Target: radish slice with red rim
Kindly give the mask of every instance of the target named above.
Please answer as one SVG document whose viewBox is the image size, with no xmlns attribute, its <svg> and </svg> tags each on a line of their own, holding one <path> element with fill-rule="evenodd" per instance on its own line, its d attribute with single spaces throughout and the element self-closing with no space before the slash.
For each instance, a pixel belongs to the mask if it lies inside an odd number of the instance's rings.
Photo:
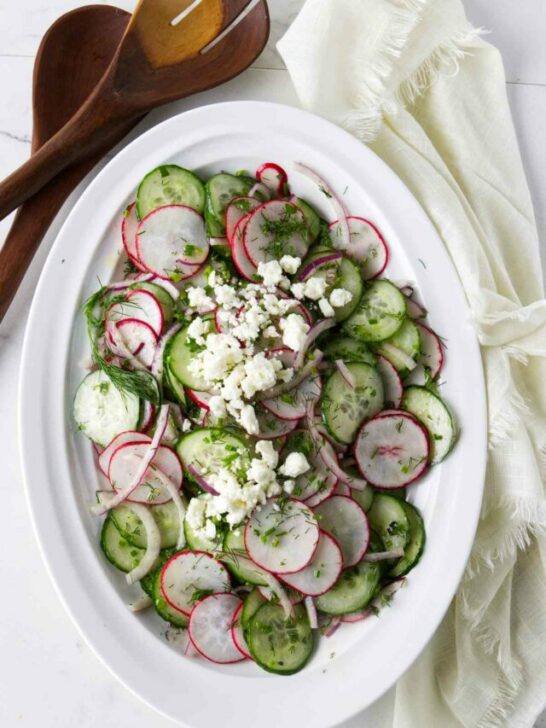
<svg viewBox="0 0 546 728">
<path fill-rule="evenodd" d="M 256 267 L 261 262 L 266 262 L 277 260 L 284 255 L 288 255 L 303 258 L 307 252 L 310 243 L 305 219 L 300 209 L 284 200 L 272 200 L 261 205 L 252 212 L 246 224 L 243 237 L 244 248 L 249 259 Z M 286 231 L 280 243 L 276 228 L 282 225 Z"/>
<path fill-rule="evenodd" d="M 427 468 L 430 455 L 430 447 L 426 430 L 411 414 L 402 411 L 396 414 L 392 413 L 388 414 L 381 413 L 364 424 L 356 439 L 354 451 L 358 466 L 363 475 L 370 484 L 383 488 L 400 488 L 408 485 L 421 476 Z"/>
<path fill-rule="evenodd" d="M 313 509 L 321 503 L 325 501 L 332 496 L 335 492 L 338 482 L 337 478 L 333 472 L 329 472 L 328 477 L 324 482 L 325 486 L 317 491 L 314 495 L 306 499 L 305 503 L 309 507 Z"/>
<path fill-rule="evenodd" d="M 236 197 L 230 202 L 226 209 L 225 216 L 225 220 L 226 236 L 230 244 L 232 244 L 232 240 L 236 225 L 240 220 L 248 215 L 261 204 L 258 200 L 250 196 Z"/>
<path fill-rule="evenodd" d="M 420 322 L 415 322 L 418 328 L 421 342 L 421 353 L 419 363 L 429 370 L 431 379 L 435 379 L 439 374 L 443 365 L 443 349 L 440 338 L 428 327 Z"/>
<path fill-rule="evenodd" d="M 116 450 L 122 445 L 129 443 L 136 443 L 140 442 L 149 444 L 151 442 L 151 438 L 147 435 L 136 431 L 127 431 L 119 434 L 114 437 L 98 457 L 99 466 L 102 472 L 107 476 L 111 457 Z"/>
<path fill-rule="evenodd" d="M 403 394 L 403 385 L 400 377 L 396 369 L 390 361 L 381 355 L 378 355 L 376 365 L 384 385 L 384 401 L 387 406 L 399 409 Z"/>
<path fill-rule="evenodd" d="M 315 513 L 319 516 L 321 527 L 335 539 L 341 550 L 345 567 L 353 566 L 360 562 L 365 554 L 370 540 L 370 531 L 367 517 L 361 506 L 349 497 L 335 495 L 325 501 L 315 508 Z"/>
<path fill-rule="evenodd" d="M 373 223 L 361 217 L 347 216 L 350 234 L 349 244 L 345 246 L 341 243 L 340 222 L 335 220 L 330 226 L 330 233 L 334 246 L 342 250 L 359 264 L 365 280 L 370 280 L 380 275 L 384 270 L 388 262 L 389 256 L 388 248 L 382 235 Z"/>
<path fill-rule="evenodd" d="M 204 391 L 190 390 L 192 389 L 187 388 L 186 391 L 191 400 L 201 408 L 208 411 L 209 409 L 209 401 L 213 395 L 211 393 Z"/>
<path fill-rule="evenodd" d="M 121 230 L 122 234 L 122 241 L 127 255 L 130 261 L 140 270 L 145 270 L 138 257 L 136 245 L 136 235 L 139 223 L 136 213 L 136 203 L 131 203 L 123 213 Z"/>
<path fill-rule="evenodd" d="M 286 197 L 289 193 L 288 186 L 288 176 L 284 169 L 277 164 L 272 162 L 266 162 L 259 167 L 256 172 L 256 177 L 258 181 L 267 187 L 273 194 Z"/>
<path fill-rule="evenodd" d="M 351 489 L 347 484 L 340 481 L 339 481 L 336 486 L 334 493 L 336 495 L 340 495 L 345 496 L 352 497 L 352 493 Z"/>
<path fill-rule="evenodd" d="M 118 342 L 117 336 L 121 337 L 124 344 L 136 359 L 147 368 L 151 368 L 155 355 L 158 344 L 158 337 L 150 325 L 138 319 L 125 319 L 115 324 L 116 335 L 115 342 Z"/>
<path fill-rule="evenodd" d="M 283 576 L 283 581 L 291 587 L 308 596 L 319 596 L 332 588 L 340 576 L 343 566 L 343 557 L 340 547 L 332 536 L 325 531 L 321 529 L 319 543 L 315 554 L 310 564 L 299 572 Z"/>
<path fill-rule="evenodd" d="M 209 595 L 197 603 L 191 613 L 188 630 L 192 643 L 202 656 L 212 662 L 219 664 L 228 664 L 242 661 L 246 657 L 239 649 L 233 637 L 232 630 L 233 619 L 236 612 L 242 604 L 241 599 L 232 593 L 218 593 Z"/>
<path fill-rule="evenodd" d="M 106 313 L 106 322 L 117 323 L 126 319 L 142 321 L 151 327 L 157 336 L 160 336 L 164 325 L 163 308 L 154 294 L 146 290 L 140 289 L 133 289 L 127 293 L 124 301 L 120 301 L 110 306 Z"/>
<path fill-rule="evenodd" d="M 142 458 L 140 454 L 147 445 L 143 443 L 128 443 L 119 447 L 111 457 L 108 473 L 109 479 L 115 491 L 123 491 L 132 480 L 139 467 Z M 172 499 L 167 484 L 168 478 L 153 460 L 141 483 L 127 498 L 128 502 L 148 505 L 165 503 Z"/>
<path fill-rule="evenodd" d="M 175 279 L 186 276 L 188 268 L 201 266 L 208 256 L 210 245 L 206 235 L 204 221 L 201 215 L 191 208 L 183 205 L 169 205 L 158 208 L 151 212 L 140 222 L 136 238 L 137 251 L 139 259 L 146 269 L 163 279 Z"/>
<path fill-rule="evenodd" d="M 262 400 L 262 405 L 270 412 L 280 419 L 285 420 L 299 420 L 305 415 L 307 402 L 311 399 L 319 398 L 322 388 L 322 382 L 320 376 L 316 373 L 311 373 L 305 380 L 295 388 L 273 398 Z"/>
<path fill-rule="evenodd" d="M 172 556 L 163 566 L 160 576 L 161 591 L 167 602 L 174 608 L 189 616 L 200 592 L 229 592 L 231 587 L 230 576 L 225 566 L 211 555 L 202 551 L 182 551 Z"/>
<path fill-rule="evenodd" d="M 284 437 L 294 430 L 298 425 L 298 420 L 281 420 L 263 407 L 256 406 L 255 411 L 259 426 L 259 432 L 254 437 L 265 440 L 273 440 Z"/>
<path fill-rule="evenodd" d="M 372 613 L 371 609 L 367 609 L 362 611 L 349 614 L 341 616 L 341 621 L 344 623 L 357 623 L 364 620 L 369 617 Z"/>
<path fill-rule="evenodd" d="M 290 499 L 282 502 L 272 498 L 263 506 L 254 510 L 245 528 L 245 545 L 250 558 L 257 564 L 268 571 L 279 574 L 285 574 L 301 571 L 312 559 L 319 541 L 319 528 L 313 512 L 303 503 Z"/>
<path fill-rule="evenodd" d="M 144 432 L 150 428 L 153 422 L 155 415 L 155 407 L 150 401 L 144 400 L 141 404 L 142 409 L 140 429 L 141 432 Z"/>
<path fill-rule="evenodd" d="M 237 270 L 241 276 L 247 280 L 255 282 L 258 280 L 256 267 L 249 258 L 244 247 L 244 233 L 249 217 L 245 216 L 236 224 L 233 235 L 231 245 L 231 249 L 232 259 Z"/>
<path fill-rule="evenodd" d="M 242 601 L 235 611 L 233 617 L 233 621 L 231 627 L 231 634 L 233 642 L 243 657 L 249 659 L 253 659 L 251 655 L 247 644 L 242 625 L 241 616 L 243 606 L 244 606 Z"/>
</svg>

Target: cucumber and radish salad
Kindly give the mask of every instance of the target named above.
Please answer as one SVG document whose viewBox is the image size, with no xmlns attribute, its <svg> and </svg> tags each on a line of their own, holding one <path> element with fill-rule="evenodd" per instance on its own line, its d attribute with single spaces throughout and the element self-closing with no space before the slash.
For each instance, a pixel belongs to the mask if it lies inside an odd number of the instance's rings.
<svg viewBox="0 0 546 728">
<path fill-rule="evenodd" d="M 380 229 L 359 210 L 349 212 L 326 180 L 304 164 L 294 164 L 294 172 L 311 180 L 325 196 L 329 219 L 292 191 L 287 172 L 270 161 L 253 173 L 224 171 L 205 180 L 176 164 L 165 164 L 145 175 L 120 222 L 125 261 L 123 278 L 99 288 L 83 306 L 92 353 L 88 370 L 74 396 L 73 415 L 76 428 L 92 442 L 102 485 L 90 510 L 103 520 L 99 544 L 106 560 L 140 591 L 132 611 L 148 607 L 173 628 L 187 631 L 189 652 L 219 664 L 251 660 L 266 671 L 288 676 L 304 668 L 319 638 L 331 636 L 340 625 L 361 622 L 387 604 L 418 562 L 425 547 L 425 528 L 420 513 L 411 502 L 411 487 L 448 455 L 458 437 L 454 417 L 437 390 L 445 354 L 441 339 L 427 323 L 427 312 L 410 284 L 393 282 L 385 275 L 390 253 Z"/>
</svg>

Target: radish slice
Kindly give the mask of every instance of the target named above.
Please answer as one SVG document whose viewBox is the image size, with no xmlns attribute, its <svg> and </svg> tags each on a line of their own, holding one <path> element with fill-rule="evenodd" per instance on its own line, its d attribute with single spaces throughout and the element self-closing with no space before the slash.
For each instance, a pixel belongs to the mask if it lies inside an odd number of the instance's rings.
<svg viewBox="0 0 546 728">
<path fill-rule="evenodd" d="M 243 607 L 243 602 L 241 602 L 235 611 L 233 617 L 233 621 L 231 627 L 231 636 L 235 645 L 243 657 L 249 659 L 253 659 L 250 653 L 242 627 L 241 615 Z"/>
<path fill-rule="evenodd" d="M 336 487 L 335 490 L 335 495 L 339 495 L 351 497 L 351 488 L 346 484 L 342 482 L 338 482 Z"/>
<path fill-rule="evenodd" d="M 136 215 L 136 203 L 131 203 L 123 213 L 121 230 L 122 234 L 122 240 L 127 256 L 136 267 L 142 271 L 144 269 L 139 259 L 136 244 L 136 235 L 139 221 Z"/>
<path fill-rule="evenodd" d="M 263 506 L 254 510 L 245 528 L 245 545 L 250 558 L 257 564 L 268 571 L 279 574 L 293 573 L 304 568 L 313 558 L 319 539 L 319 529 L 312 511 L 303 503 L 293 500 L 288 500 L 281 505 L 277 500 L 271 499 Z"/>
<path fill-rule="evenodd" d="M 298 420 L 281 420 L 264 408 L 256 407 L 255 410 L 259 426 L 259 432 L 254 437 L 264 440 L 274 440 L 285 436 L 298 427 Z"/>
<path fill-rule="evenodd" d="M 337 479 L 335 475 L 326 467 L 323 461 L 318 454 L 313 454 L 307 457 L 311 466 L 310 470 L 298 476 L 295 481 L 294 491 L 291 495 L 294 499 L 304 501 L 309 507 L 313 507 L 330 495 L 336 487 Z"/>
<path fill-rule="evenodd" d="M 151 368 L 155 355 L 158 344 L 158 338 L 151 326 L 143 321 L 136 319 L 125 319 L 114 324 L 117 331 L 116 342 L 120 336 L 124 344 L 141 363 L 147 368 Z"/>
<path fill-rule="evenodd" d="M 191 208 L 183 205 L 168 205 L 153 210 L 139 224 L 136 241 L 138 256 L 145 268 L 159 277 L 168 280 L 180 276 L 185 277 L 190 266 L 195 268 L 203 263 L 208 256 L 210 246 L 206 235 L 204 221 L 201 215 Z"/>
<path fill-rule="evenodd" d="M 305 501 L 306 505 L 311 508 L 314 508 L 332 496 L 336 489 L 338 482 L 337 478 L 334 473 L 328 470 L 328 478 L 324 482 L 325 487 L 323 487 Z M 319 461 L 322 461 L 319 456 Z"/>
<path fill-rule="evenodd" d="M 116 492 L 123 491 L 132 480 L 138 470 L 143 459 L 141 453 L 146 450 L 146 445 L 142 443 L 127 443 L 116 450 L 110 461 L 108 476 L 113 488 Z M 171 498 L 167 483 L 169 479 L 159 468 L 156 464 L 151 462 L 140 485 L 126 498 L 130 503 L 153 504 L 167 503 Z"/>
<path fill-rule="evenodd" d="M 262 203 L 250 196 L 246 197 L 236 197 L 232 200 L 226 209 L 225 216 L 225 222 L 226 236 L 230 244 L 232 244 L 232 240 L 236 225 L 242 218 L 246 217 Z"/>
<path fill-rule="evenodd" d="M 307 252 L 309 245 L 305 220 L 303 214 L 299 208 L 283 200 L 272 200 L 261 205 L 252 212 L 246 224 L 243 237 L 244 248 L 247 256 L 256 267 L 261 262 L 276 260 L 286 254 L 303 258 Z M 292 226 L 292 231 L 284 236 L 278 251 L 278 235 L 275 231 L 275 226 L 281 224 L 287 228 Z"/>
<path fill-rule="evenodd" d="M 327 198 L 329 202 L 335 217 L 339 222 L 339 231 L 336 248 L 344 249 L 350 245 L 350 234 L 349 225 L 347 217 L 347 211 L 344 204 L 324 179 L 308 166 L 301 163 L 295 163 L 294 168 L 299 172 L 314 182 Z"/>
<path fill-rule="evenodd" d="M 132 509 L 143 525 L 146 533 L 146 539 L 147 545 L 145 553 L 137 566 L 126 575 L 127 584 L 134 584 L 149 573 L 153 568 L 156 562 L 160 552 L 161 540 L 161 536 L 159 528 L 149 508 L 142 505 L 133 504 Z"/>
<path fill-rule="evenodd" d="M 233 594 L 220 593 L 209 595 L 196 604 L 192 611 L 188 628 L 191 641 L 202 656 L 211 661 L 220 664 L 228 664 L 242 661 L 245 657 L 239 649 L 233 638 L 231 629 L 235 613 L 242 604 L 240 598 Z"/>
<path fill-rule="evenodd" d="M 135 431 L 127 431 L 119 434 L 114 437 L 99 456 L 98 461 L 99 467 L 104 475 L 108 476 L 108 471 L 111 458 L 115 451 L 122 445 L 135 442 L 150 443 L 151 439 L 148 435 Z"/>
<path fill-rule="evenodd" d="M 273 194 L 286 197 L 289 194 L 287 185 L 288 181 L 288 176 L 284 169 L 275 163 L 271 162 L 267 162 L 260 166 L 256 172 L 256 178 Z"/>
<path fill-rule="evenodd" d="M 443 365 L 443 348 L 439 337 L 429 328 L 422 323 L 416 321 L 416 326 L 418 327 L 421 341 L 421 354 L 419 362 L 430 371 L 430 376 L 433 380 L 438 376 Z"/>
<path fill-rule="evenodd" d="M 347 253 L 360 267 L 365 280 L 370 280 L 377 277 L 384 271 L 389 259 L 389 252 L 385 241 L 379 230 L 368 220 L 359 217 L 349 216 L 347 220 L 349 227 L 350 236 L 348 245 L 344 245 L 341 240 L 342 236 L 342 224 L 338 221 L 333 222 L 329 227 L 333 245 Z"/>
<path fill-rule="evenodd" d="M 129 291 L 124 301 L 113 304 L 106 312 L 106 317 L 107 321 L 117 323 L 123 320 L 138 320 L 143 322 L 150 326 L 158 337 L 161 335 L 164 323 L 163 311 L 160 303 L 154 294 L 146 290 L 140 289 L 134 289 Z"/>
<path fill-rule="evenodd" d="M 161 406 L 156 423 L 156 429 L 153 437 L 149 445 L 145 445 L 145 453 L 134 474 L 127 484 L 125 488 L 120 489 L 107 503 L 101 503 L 90 508 L 95 515 L 103 515 L 110 509 L 115 507 L 129 498 L 132 494 L 139 486 L 147 475 L 148 469 L 157 453 L 163 436 L 167 427 L 170 407 L 167 403 Z M 112 458 L 110 463 L 109 472 L 112 462 Z"/>
<path fill-rule="evenodd" d="M 428 466 L 430 451 L 429 440 L 425 429 L 410 413 L 400 412 L 396 414 L 379 414 L 364 424 L 356 439 L 354 451 L 358 466 L 365 478 L 373 485 L 383 488 L 400 488 L 408 485 L 422 475 Z"/>
<path fill-rule="evenodd" d="M 384 400 L 386 405 L 393 408 L 399 408 L 402 400 L 403 392 L 403 387 L 401 379 L 396 369 L 390 361 L 379 354 L 376 365 L 384 385 Z"/>
<path fill-rule="evenodd" d="M 370 538 L 370 531 L 366 515 L 360 505 L 350 498 L 345 496 L 333 496 L 315 508 L 315 513 L 319 516 L 321 527 L 335 539 L 341 550 L 345 567 L 353 566 L 361 561 L 368 547 Z"/>
<path fill-rule="evenodd" d="M 308 596 L 318 596 L 326 592 L 334 586 L 338 579 L 343 567 L 343 558 L 341 549 L 333 537 L 321 529 L 319 543 L 315 554 L 309 565 L 299 572 L 283 576 L 283 581 L 291 587 Z"/>
<path fill-rule="evenodd" d="M 150 402 L 145 400 L 141 404 L 142 412 L 141 416 L 142 422 L 140 426 L 140 431 L 144 432 L 150 428 L 153 422 L 155 415 L 155 409 L 154 405 Z"/>
<path fill-rule="evenodd" d="M 160 445 L 157 450 L 151 462 L 157 468 L 180 490 L 183 480 L 183 469 L 177 454 L 171 447 L 164 445 Z M 126 457 L 135 457 L 141 459 L 145 457 L 147 450 L 146 446 L 152 441 L 147 435 L 146 440 L 142 440 L 138 437 L 119 444 L 111 454 L 108 465 L 108 474 L 110 473 L 113 457 L 120 451 L 122 447 L 126 448 L 131 444 L 131 450 L 126 455 Z"/>
<path fill-rule="evenodd" d="M 364 620 L 369 617 L 372 613 L 371 609 L 367 609 L 362 611 L 349 614 L 341 616 L 341 621 L 344 623 L 357 623 Z"/>
<path fill-rule="evenodd" d="M 202 551 L 183 551 L 174 555 L 164 564 L 160 576 L 161 590 L 164 597 L 171 606 L 189 616 L 200 592 L 204 591 L 217 593 L 230 591 L 231 585 L 229 574 L 224 565 L 215 559 L 212 555 Z"/>
<path fill-rule="evenodd" d="M 319 397 L 322 390 L 322 384 L 320 376 L 316 373 L 311 373 L 308 377 L 301 382 L 297 388 L 289 390 L 279 396 L 263 400 L 262 405 L 270 412 L 280 419 L 285 420 L 299 420 L 305 415 L 306 409 L 306 404 L 309 400 Z M 317 365 L 312 362 L 313 367 Z"/>
<path fill-rule="evenodd" d="M 201 408 L 208 411 L 209 409 L 209 402 L 213 395 L 211 393 L 204 391 L 200 391 L 189 389 L 185 389 L 190 399 Z"/>
<path fill-rule="evenodd" d="M 257 269 L 247 255 L 244 246 L 244 234 L 249 217 L 245 216 L 236 224 L 233 235 L 231 245 L 231 249 L 232 259 L 237 270 L 242 277 L 250 281 L 257 281 Z"/>
</svg>

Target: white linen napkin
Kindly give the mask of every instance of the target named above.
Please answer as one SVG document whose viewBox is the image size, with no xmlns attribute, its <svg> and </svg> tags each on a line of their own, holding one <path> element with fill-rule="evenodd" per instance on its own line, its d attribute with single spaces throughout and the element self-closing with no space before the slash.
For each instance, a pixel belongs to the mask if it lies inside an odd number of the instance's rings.
<svg viewBox="0 0 546 728">
<path fill-rule="evenodd" d="M 492 728 L 499 726 L 528 728 L 546 700 L 546 388 L 546 312 L 535 221 L 506 96 L 503 66 L 498 51 L 481 39 L 479 32 L 468 24 L 460 0 L 309 0 L 278 45 L 303 106 L 340 124 L 372 148 L 402 178 L 430 216 L 454 262 L 466 293 L 481 346 L 487 386 L 490 446 L 484 500 L 477 536 L 464 579 L 443 623 L 428 647 L 399 683 L 383 718 L 374 717 L 374 728 Z"/>
</svg>

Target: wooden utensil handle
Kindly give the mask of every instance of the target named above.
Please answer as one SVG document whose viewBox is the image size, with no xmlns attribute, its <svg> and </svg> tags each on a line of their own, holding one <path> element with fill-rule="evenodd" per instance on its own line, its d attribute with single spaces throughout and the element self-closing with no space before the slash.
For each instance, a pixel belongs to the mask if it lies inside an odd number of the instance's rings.
<svg viewBox="0 0 546 728">
<path fill-rule="evenodd" d="M 88 100 L 64 127 L 63 127 L 26 162 L 0 184 L 0 220 L 5 217 L 24 202 L 33 196 L 62 171 L 76 162 L 90 157 L 99 151 L 112 147 L 120 138 L 118 132 L 120 125 L 131 121 L 140 116 L 142 112 L 131 113 L 126 107 L 116 103 L 115 98 L 102 93 L 100 85 Z"/>
</svg>

